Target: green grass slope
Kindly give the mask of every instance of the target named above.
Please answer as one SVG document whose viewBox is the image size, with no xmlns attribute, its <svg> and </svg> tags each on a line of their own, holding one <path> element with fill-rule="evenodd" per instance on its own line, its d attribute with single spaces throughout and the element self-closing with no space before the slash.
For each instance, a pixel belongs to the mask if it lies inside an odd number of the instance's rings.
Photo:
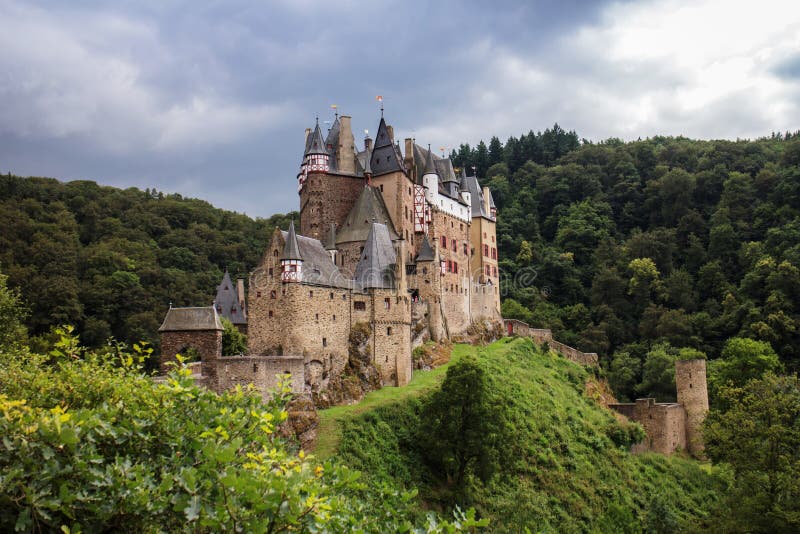
<svg viewBox="0 0 800 534">
<path fill-rule="evenodd" d="M 473 478 L 465 491 L 458 494 L 457 505 L 476 507 L 481 515 L 491 519 L 491 531 L 519 532 L 526 526 L 533 532 L 672 532 L 678 530 L 694 530 L 706 522 L 709 511 L 724 491 L 726 476 L 701 463 L 678 456 L 666 457 L 654 454 L 631 455 L 620 437 L 626 434 L 611 412 L 599 406 L 583 392 L 589 371 L 552 353 L 543 353 L 528 339 L 504 339 L 484 348 L 457 346 L 456 358 L 475 352 L 489 380 L 490 389 L 510 432 L 501 455 L 500 469 L 487 484 Z M 444 508 L 453 503 L 453 491 L 426 466 L 424 451 L 420 450 L 419 436 L 429 429 L 420 416 L 432 387 L 442 379 L 442 369 L 433 375 L 417 375 L 409 388 L 383 390 L 379 398 L 367 399 L 367 404 L 322 411 L 322 434 L 336 437 L 324 441 L 323 456 L 333 452 L 340 461 L 363 472 L 367 481 L 376 486 L 395 485 L 405 488 L 417 487 L 422 507 Z"/>
</svg>

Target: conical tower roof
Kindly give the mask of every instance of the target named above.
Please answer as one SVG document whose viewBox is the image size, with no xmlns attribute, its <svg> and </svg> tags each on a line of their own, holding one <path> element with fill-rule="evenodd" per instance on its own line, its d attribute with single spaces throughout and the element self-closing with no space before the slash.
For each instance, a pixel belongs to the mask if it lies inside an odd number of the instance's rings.
<svg viewBox="0 0 800 534">
<path fill-rule="evenodd" d="M 370 186 L 365 186 L 337 233 L 337 243 L 353 242 L 366 240 L 369 234 L 372 223 L 380 223 L 386 225 L 392 240 L 400 238 L 394 228 L 386 206 L 382 196 L 377 188 Z"/>
<path fill-rule="evenodd" d="M 319 125 L 318 118 L 317 121 L 316 126 L 308 141 L 305 156 L 312 155 L 327 155 L 328 153 Z"/>
<path fill-rule="evenodd" d="M 403 164 L 399 149 L 394 145 L 384 118 L 382 116 L 379 126 L 375 141 L 375 145 L 372 151 L 370 165 L 372 171 L 376 176 L 387 173 L 399 171 L 405 172 L 405 168 Z"/>
<path fill-rule="evenodd" d="M 283 253 L 280 260 L 301 260 L 303 259 L 300 252 L 294 225 L 293 220 L 292 220 L 289 228 Z"/>
<path fill-rule="evenodd" d="M 435 258 L 435 254 L 433 249 L 426 234 L 423 238 L 419 253 L 416 258 L 416 262 L 423 261 L 433 261 Z"/>
<path fill-rule="evenodd" d="M 235 285 L 233 283 L 226 268 L 222 281 L 218 287 L 214 303 L 221 315 L 235 324 L 246 324 L 246 322 L 242 308 L 240 304 L 240 296 Z"/>
<path fill-rule="evenodd" d="M 395 275 L 394 270 L 397 259 L 387 226 L 379 223 L 372 223 L 360 260 L 355 269 L 355 281 L 361 289 L 380 288 L 395 288 Z"/>
<path fill-rule="evenodd" d="M 438 175 L 438 172 L 434 163 L 433 156 L 431 149 L 429 144 L 428 150 L 426 155 L 425 164 L 423 175 L 434 174 Z"/>
<path fill-rule="evenodd" d="M 466 170 L 462 168 L 460 180 L 460 190 L 463 191 L 468 191 L 469 187 L 467 176 L 465 171 Z"/>
</svg>

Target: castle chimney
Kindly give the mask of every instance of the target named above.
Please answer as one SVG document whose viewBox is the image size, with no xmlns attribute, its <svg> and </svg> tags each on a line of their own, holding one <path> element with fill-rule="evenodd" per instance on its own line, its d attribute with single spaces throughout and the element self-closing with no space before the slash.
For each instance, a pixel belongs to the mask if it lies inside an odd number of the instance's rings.
<svg viewBox="0 0 800 534">
<path fill-rule="evenodd" d="M 237 295 L 239 302 L 240 307 L 242 310 L 243 318 L 247 319 L 246 318 L 247 314 L 246 313 L 246 300 L 245 296 L 244 279 L 240 277 L 237 281 Z"/>
<path fill-rule="evenodd" d="M 355 157 L 354 138 L 351 127 L 351 117 L 343 115 L 339 117 L 340 122 L 339 145 L 336 149 L 337 151 L 337 161 L 340 172 L 350 174 L 355 174 Z"/>
<path fill-rule="evenodd" d="M 405 149 L 404 162 L 406 169 L 413 171 L 417 170 L 414 164 L 414 154 L 413 147 L 414 141 L 410 138 L 405 138 Z M 416 173 L 412 172 L 413 175 L 411 176 L 412 180 L 416 183 Z"/>
</svg>

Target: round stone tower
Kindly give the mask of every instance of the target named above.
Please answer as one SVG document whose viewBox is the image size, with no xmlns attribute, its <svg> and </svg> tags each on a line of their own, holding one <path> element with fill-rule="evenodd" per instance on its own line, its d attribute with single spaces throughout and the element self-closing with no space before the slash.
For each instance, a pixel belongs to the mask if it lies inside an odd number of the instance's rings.
<svg viewBox="0 0 800 534">
<path fill-rule="evenodd" d="M 702 434 L 702 424 L 709 409 L 706 374 L 706 359 L 694 359 L 692 360 L 679 360 L 675 362 L 676 370 L 676 378 L 677 400 L 684 407 L 686 414 L 686 439 L 688 451 L 695 457 L 702 456 L 704 449 Z"/>
</svg>

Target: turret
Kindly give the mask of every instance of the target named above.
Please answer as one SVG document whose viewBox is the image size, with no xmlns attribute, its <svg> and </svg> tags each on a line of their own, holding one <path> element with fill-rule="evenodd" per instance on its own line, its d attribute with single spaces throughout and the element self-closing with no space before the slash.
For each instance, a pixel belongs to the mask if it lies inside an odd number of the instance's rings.
<svg viewBox="0 0 800 534">
<path fill-rule="evenodd" d="M 694 359 L 692 360 L 679 360 L 675 361 L 676 375 L 677 402 L 683 405 L 686 415 L 686 441 L 689 452 L 696 457 L 702 456 L 704 449 L 702 434 L 702 425 L 709 408 L 706 375 L 706 359 Z"/>
<path fill-rule="evenodd" d="M 459 186 L 461 198 L 466 204 L 471 206 L 471 194 L 469 188 L 468 179 L 466 175 L 466 172 L 462 169 L 460 184 Z"/>
<path fill-rule="evenodd" d="M 430 203 L 435 203 L 434 196 L 438 193 L 439 176 L 434 163 L 430 145 L 428 145 L 428 150 L 426 155 L 425 164 L 422 176 L 422 182 L 423 186 L 426 190 L 425 195 Z"/>
<path fill-rule="evenodd" d="M 329 172 L 329 154 L 319 126 L 319 122 L 317 118 L 316 126 L 313 132 L 308 139 L 302 167 L 305 167 L 305 173 L 324 172 Z"/>
<path fill-rule="evenodd" d="M 283 253 L 280 258 L 281 264 L 281 280 L 284 282 L 302 282 L 302 268 L 303 260 L 300 252 L 293 221 L 291 221 Z"/>
</svg>

